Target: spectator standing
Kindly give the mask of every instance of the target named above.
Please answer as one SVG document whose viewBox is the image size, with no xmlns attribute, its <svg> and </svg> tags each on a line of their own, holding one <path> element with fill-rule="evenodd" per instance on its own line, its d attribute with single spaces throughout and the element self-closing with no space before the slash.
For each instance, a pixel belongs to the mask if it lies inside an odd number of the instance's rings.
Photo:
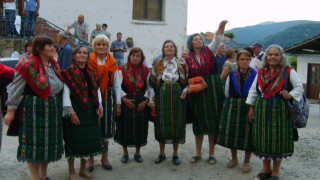
<svg viewBox="0 0 320 180">
<path fill-rule="evenodd" d="M 34 56 L 32 54 L 32 42 L 27 42 L 25 45 L 25 53 L 24 53 L 20 55 L 18 60 L 18 64 L 20 64 L 24 61 L 30 56 Z"/>
<path fill-rule="evenodd" d="M 61 71 L 61 72 L 69 66 L 70 66 L 70 61 L 72 53 L 72 49 L 69 44 L 67 40 L 68 38 L 68 33 L 65 31 L 60 31 L 57 36 L 58 43 L 60 47 L 60 49 L 58 53 L 58 61 L 57 61 L 60 67 Z"/>
<path fill-rule="evenodd" d="M 90 45 L 92 45 L 92 41 L 97 35 L 101 34 L 105 35 L 110 39 L 109 37 L 111 36 L 110 33 L 107 32 L 101 29 L 101 25 L 100 24 L 96 24 L 96 29 L 95 29 L 91 32 L 90 41 Z"/>
<path fill-rule="evenodd" d="M 119 32 L 117 34 L 117 40 L 112 42 L 110 51 L 113 52 L 113 56 L 116 60 L 119 68 L 120 67 L 124 64 L 124 52 L 127 52 L 127 48 L 125 43 L 126 42 L 122 41 L 122 34 L 123 33 Z"/>
<path fill-rule="evenodd" d="M 225 63 L 227 58 L 226 59 L 225 49 L 226 45 L 223 43 L 221 43 L 216 55 L 215 56 L 216 61 L 218 70 L 218 74 L 221 75 L 224 63 Z"/>
<path fill-rule="evenodd" d="M 85 41 L 88 45 L 88 38 L 89 28 L 89 24 L 85 22 L 84 21 L 84 15 L 80 14 L 78 17 L 78 20 L 73 22 L 72 24 L 67 26 L 67 31 L 70 35 L 71 34 L 70 31 L 71 28 L 74 28 L 75 33 L 74 34 L 75 38 L 76 36 L 75 43 L 77 45 L 81 44 L 80 43 L 80 40 Z"/>
<path fill-rule="evenodd" d="M 35 25 L 36 17 L 39 16 L 40 0 L 22 0 L 23 7 L 22 14 L 23 15 L 25 16 L 25 21 L 24 25 L 25 35 L 26 37 L 30 37 L 33 38 L 34 34 Z"/>
<path fill-rule="evenodd" d="M 262 45 L 259 43 L 257 42 L 253 44 L 249 47 L 253 49 L 254 53 L 254 57 L 260 60 L 261 61 L 264 54 L 264 52 L 262 50 Z"/>
<path fill-rule="evenodd" d="M 102 30 L 106 32 L 106 36 L 110 39 L 108 40 L 111 40 L 111 32 L 110 34 L 107 30 L 108 25 L 105 23 L 103 24 L 102 25 Z"/>
<path fill-rule="evenodd" d="M 6 25 L 7 35 L 10 37 L 15 35 L 15 29 L 14 24 L 16 12 L 16 4 L 15 0 L 4 0 L 5 15 Z"/>
</svg>

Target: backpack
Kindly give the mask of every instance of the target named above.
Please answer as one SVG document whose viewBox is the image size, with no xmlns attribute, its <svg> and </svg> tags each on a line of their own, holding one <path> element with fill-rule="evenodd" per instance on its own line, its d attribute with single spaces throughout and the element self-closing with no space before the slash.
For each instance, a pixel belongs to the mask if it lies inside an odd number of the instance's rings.
<svg viewBox="0 0 320 180">
<path fill-rule="evenodd" d="M 303 95 L 299 102 L 295 100 L 286 100 L 286 103 L 290 113 L 292 120 L 293 129 L 294 128 L 302 128 L 306 127 L 307 122 L 309 114 L 309 102 L 307 98 Z M 288 72 L 286 67 L 285 69 L 285 77 L 284 90 L 287 90 Z"/>
</svg>

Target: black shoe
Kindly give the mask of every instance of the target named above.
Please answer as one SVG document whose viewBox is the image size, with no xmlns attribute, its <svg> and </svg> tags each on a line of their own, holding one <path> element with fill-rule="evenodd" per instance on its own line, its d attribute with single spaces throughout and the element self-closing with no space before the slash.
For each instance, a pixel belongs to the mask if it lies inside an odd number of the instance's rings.
<svg viewBox="0 0 320 180">
<path fill-rule="evenodd" d="M 178 156 L 173 156 L 172 160 L 173 164 L 178 165 L 180 164 L 180 160 L 179 160 Z"/>
<path fill-rule="evenodd" d="M 101 160 L 102 166 L 103 168 L 107 170 L 112 170 L 112 166 L 110 164 L 106 165 L 105 166 Z"/>
<path fill-rule="evenodd" d="M 94 168 L 94 166 L 86 166 L 86 170 L 90 171 L 88 172 L 93 172 Z"/>
<path fill-rule="evenodd" d="M 129 156 L 127 155 L 123 155 L 121 159 L 121 162 L 124 163 L 128 163 L 129 159 Z"/>
<path fill-rule="evenodd" d="M 143 157 L 142 159 L 141 155 L 134 155 L 134 160 L 139 163 L 142 163 L 143 161 Z"/>
<path fill-rule="evenodd" d="M 160 154 L 155 161 L 156 164 L 158 164 L 162 162 L 162 161 L 166 159 L 165 155 L 162 155 Z"/>
</svg>

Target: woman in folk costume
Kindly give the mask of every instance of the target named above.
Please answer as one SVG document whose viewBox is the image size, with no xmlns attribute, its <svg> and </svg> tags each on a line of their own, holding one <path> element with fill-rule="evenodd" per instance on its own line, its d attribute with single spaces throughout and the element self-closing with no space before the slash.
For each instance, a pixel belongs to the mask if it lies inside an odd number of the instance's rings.
<svg viewBox="0 0 320 180">
<path fill-rule="evenodd" d="M 218 132 L 219 121 L 223 102 L 224 95 L 223 94 L 222 81 L 219 76 L 214 56 L 218 50 L 221 42 L 223 38 L 225 26 L 228 21 L 221 21 L 213 40 L 208 46 L 204 46 L 203 37 L 199 34 L 191 35 L 188 41 L 188 46 L 190 53 L 186 60 L 189 72 L 189 78 L 201 76 L 206 82 L 209 88 L 197 93 L 190 94 L 193 114 L 193 132 L 195 136 L 196 150 L 196 155 L 191 158 L 190 162 L 194 163 L 201 159 L 201 152 L 204 135 L 208 135 L 209 147 L 209 154 L 208 163 L 213 164 L 217 161 L 214 155 L 214 151 L 215 143 Z"/>
<path fill-rule="evenodd" d="M 286 100 L 298 101 L 302 98 L 303 92 L 303 86 L 295 70 L 291 68 L 288 59 L 284 53 L 283 49 L 277 45 L 270 45 L 267 49 L 265 54 L 262 59 L 262 69 L 259 70 L 250 90 L 246 103 L 250 106 L 249 111 L 249 118 L 252 123 L 252 141 L 254 152 L 254 154 L 263 159 L 263 168 L 260 173 L 256 176 L 256 179 L 266 179 L 271 177 L 271 179 L 275 180 L 279 179 L 279 172 L 282 159 L 291 156 L 294 150 L 294 143 L 292 122 L 288 107 L 286 105 Z M 285 71 L 287 71 L 288 90 L 283 90 L 285 81 Z M 271 159 L 273 162 L 273 168 L 271 168 Z"/>
<path fill-rule="evenodd" d="M 115 118 L 121 115 L 121 82 L 119 78 L 119 73 L 117 64 L 115 59 L 111 55 L 108 51 L 110 46 L 110 42 L 107 36 L 103 35 L 99 35 L 94 38 L 93 45 L 94 52 L 90 54 L 90 60 L 88 64 L 90 68 L 94 71 L 97 76 L 101 92 L 104 111 L 104 116 L 100 119 L 100 123 L 101 133 L 104 139 L 105 139 L 105 143 L 108 149 L 109 141 L 113 138 L 115 125 Z M 112 167 L 108 159 L 108 151 L 102 154 L 101 162 L 104 169 L 111 170 Z M 91 172 L 94 168 L 94 160 L 92 155 L 87 163 L 88 169 Z"/>
<path fill-rule="evenodd" d="M 83 158 L 99 154 L 108 151 L 102 138 L 100 131 L 99 120 L 103 115 L 103 108 L 101 102 L 101 94 L 95 72 L 88 67 L 89 55 L 88 51 L 85 46 L 80 46 L 75 48 L 72 54 L 71 61 L 71 66 L 64 70 L 62 74 L 65 81 L 63 92 L 63 117 L 65 117 L 63 125 L 64 130 L 65 152 L 67 159 L 68 157 L 69 171 L 69 180 L 75 180 L 79 179 L 74 167 L 74 158 L 81 158 L 79 176 L 86 178 L 91 179 L 92 175 L 86 170 L 86 160 Z"/>
<path fill-rule="evenodd" d="M 257 73 L 255 70 L 249 67 L 251 56 L 249 52 L 245 50 L 240 50 L 237 55 L 237 60 L 238 68 L 230 72 L 227 78 L 225 86 L 225 91 L 226 101 L 224 102 L 219 129 L 219 135 L 216 142 L 220 145 L 231 149 L 232 158 L 226 167 L 231 168 L 235 167 L 238 163 L 237 150 L 245 150 L 245 156 L 242 171 L 247 173 L 251 170 L 250 165 L 250 160 L 252 148 L 251 127 L 251 123 L 250 123 L 247 115 L 248 111 L 248 107 L 245 102 L 248 95 L 249 90 Z"/>
<path fill-rule="evenodd" d="M 15 70 L 12 68 L 8 66 L 1 64 L 1 60 L 0 62 L 0 152 L 1 150 L 2 132 L 2 124 L 3 114 L 7 113 L 6 112 L 6 107 L 5 103 L 7 98 L 7 85 L 9 85 L 12 81 L 14 77 Z"/>
<path fill-rule="evenodd" d="M 159 142 L 160 148 L 160 153 L 158 157 L 155 161 L 155 163 L 160 163 L 166 158 L 164 148 L 165 150 L 165 144 L 173 144 L 173 156 L 172 161 L 175 165 L 179 165 L 180 161 L 178 157 L 178 144 L 185 144 L 185 129 L 186 125 L 185 116 L 185 99 L 187 92 L 187 83 L 188 71 L 187 66 L 184 60 L 177 57 L 177 48 L 174 42 L 170 40 L 164 42 L 162 49 L 162 58 L 157 60 L 154 65 L 152 71 L 150 78 L 150 84 L 154 89 L 150 91 L 152 97 L 155 91 L 155 98 L 150 98 L 150 107 L 152 110 L 156 109 L 157 117 L 154 121 L 155 135 L 155 139 Z"/>
<path fill-rule="evenodd" d="M 27 161 L 32 180 L 47 179 L 47 169 L 48 163 L 61 159 L 63 151 L 62 128 L 62 105 L 61 98 L 59 94 L 63 87 L 63 79 L 61 75 L 59 66 L 53 58 L 54 53 L 53 40 L 49 37 L 43 36 L 39 36 L 33 39 L 32 55 L 35 55 L 17 66 L 14 78 L 12 84 L 9 88 L 9 93 L 7 103 L 8 111 L 4 118 L 5 123 L 9 125 L 14 118 L 15 114 L 15 110 L 20 103 L 22 114 L 20 118 L 19 144 L 17 154 L 18 161 Z M 19 99 L 23 94 L 23 100 Z"/>
<path fill-rule="evenodd" d="M 123 163 L 127 163 L 129 160 L 129 156 L 128 152 L 127 147 L 135 147 L 136 151 L 134 155 L 134 160 L 139 163 L 143 162 L 143 158 L 140 154 L 140 147 L 147 145 L 148 127 L 149 113 L 150 113 L 148 105 L 149 99 L 149 95 L 148 90 L 149 86 L 147 80 L 149 75 L 149 71 L 148 67 L 143 64 L 145 57 L 141 48 L 136 47 L 131 49 L 129 54 L 127 63 L 120 67 L 120 77 L 122 84 L 122 90 L 123 92 L 121 100 L 122 100 L 122 105 L 121 116 L 117 119 L 116 126 L 115 141 L 121 145 L 123 149 L 123 155 L 121 161 Z"/>
</svg>

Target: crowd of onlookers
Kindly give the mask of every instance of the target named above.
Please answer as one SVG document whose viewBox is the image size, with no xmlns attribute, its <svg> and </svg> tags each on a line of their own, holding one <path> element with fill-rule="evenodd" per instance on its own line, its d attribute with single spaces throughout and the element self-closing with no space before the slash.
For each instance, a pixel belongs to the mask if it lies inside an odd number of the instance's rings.
<svg viewBox="0 0 320 180">
<path fill-rule="evenodd" d="M 173 144 L 172 164 L 180 165 L 178 149 L 180 144 L 185 144 L 186 124 L 192 123 L 195 138 L 196 154 L 190 158 L 190 163 L 197 163 L 202 157 L 202 147 L 204 135 L 208 135 L 209 145 L 207 162 L 214 165 L 217 161 L 215 154 L 215 145 L 218 144 L 230 149 L 232 158 L 227 165 L 228 169 L 238 165 L 237 150 L 245 150 L 245 156 L 241 171 L 247 173 L 251 171 L 250 160 L 252 152 L 263 160 L 263 170 L 254 178 L 278 180 L 282 159 L 292 155 L 294 148 L 294 129 L 285 101 L 299 101 L 303 93 L 303 87 L 295 70 L 291 68 L 287 57 L 279 45 L 271 45 L 263 53 L 261 44 L 257 43 L 238 51 L 226 47 L 222 42 L 227 21 L 221 21 L 213 39 L 208 45 L 204 45 L 204 38 L 198 33 L 191 35 L 187 42 L 188 50 L 178 56 L 178 48 L 172 40 L 166 40 L 163 44 L 160 55 L 153 62 L 151 71 L 144 63 L 145 59 L 142 47 L 131 47 L 126 63 L 123 56 L 127 50 L 126 43 L 122 41 L 122 33 L 117 33 L 117 39 L 111 43 L 109 33 L 101 28 L 98 23 L 89 40 L 88 24 L 85 23 L 83 15 L 79 15 L 78 20 L 67 27 L 67 31 L 60 31 L 57 36 L 59 48 L 55 49 L 53 41 L 49 36 L 38 36 L 33 39 L 32 45 L 28 42 L 25 47 L 25 53 L 21 55 L 15 70 L 4 68 L 0 70 L 1 83 L 12 82 L 8 90 L 7 110 L 4 119 L 5 124 L 13 126 L 15 121 L 20 121 L 18 129 L 19 141 L 17 160 L 27 162 L 32 180 L 47 179 L 47 164 L 61 159 L 63 151 L 68 160 L 69 170 L 69 179 L 76 180 L 80 177 L 92 179 L 95 166 L 94 156 L 101 154 L 101 164 L 104 169 L 113 170 L 108 158 L 108 148 L 110 140 L 114 139 L 123 149 L 122 163 L 127 163 L 129 159 L 128 147 L 135 147 L 134 160 L 140 164 L 144 161 L 139 149 L 147 144 L 148 122 L 153 121 L 155 138 L 159 143 L 159 154 L 155 160 L 156 165 L 166 160 L 165 148 L 166 144 Z M 72 49 L 67 40 L 72 28 L 74 27 L 77 47 Z M 74 167 L 74 158 L 81 158 L 79 174 Z M 93 52 L 89 53 L 88 46 L 93 47 Z M 107 28 L 107 24 L 103 24 L 102 28 Z M 289 85 L 285 88 L 287 80 Z"/>
</svg>

